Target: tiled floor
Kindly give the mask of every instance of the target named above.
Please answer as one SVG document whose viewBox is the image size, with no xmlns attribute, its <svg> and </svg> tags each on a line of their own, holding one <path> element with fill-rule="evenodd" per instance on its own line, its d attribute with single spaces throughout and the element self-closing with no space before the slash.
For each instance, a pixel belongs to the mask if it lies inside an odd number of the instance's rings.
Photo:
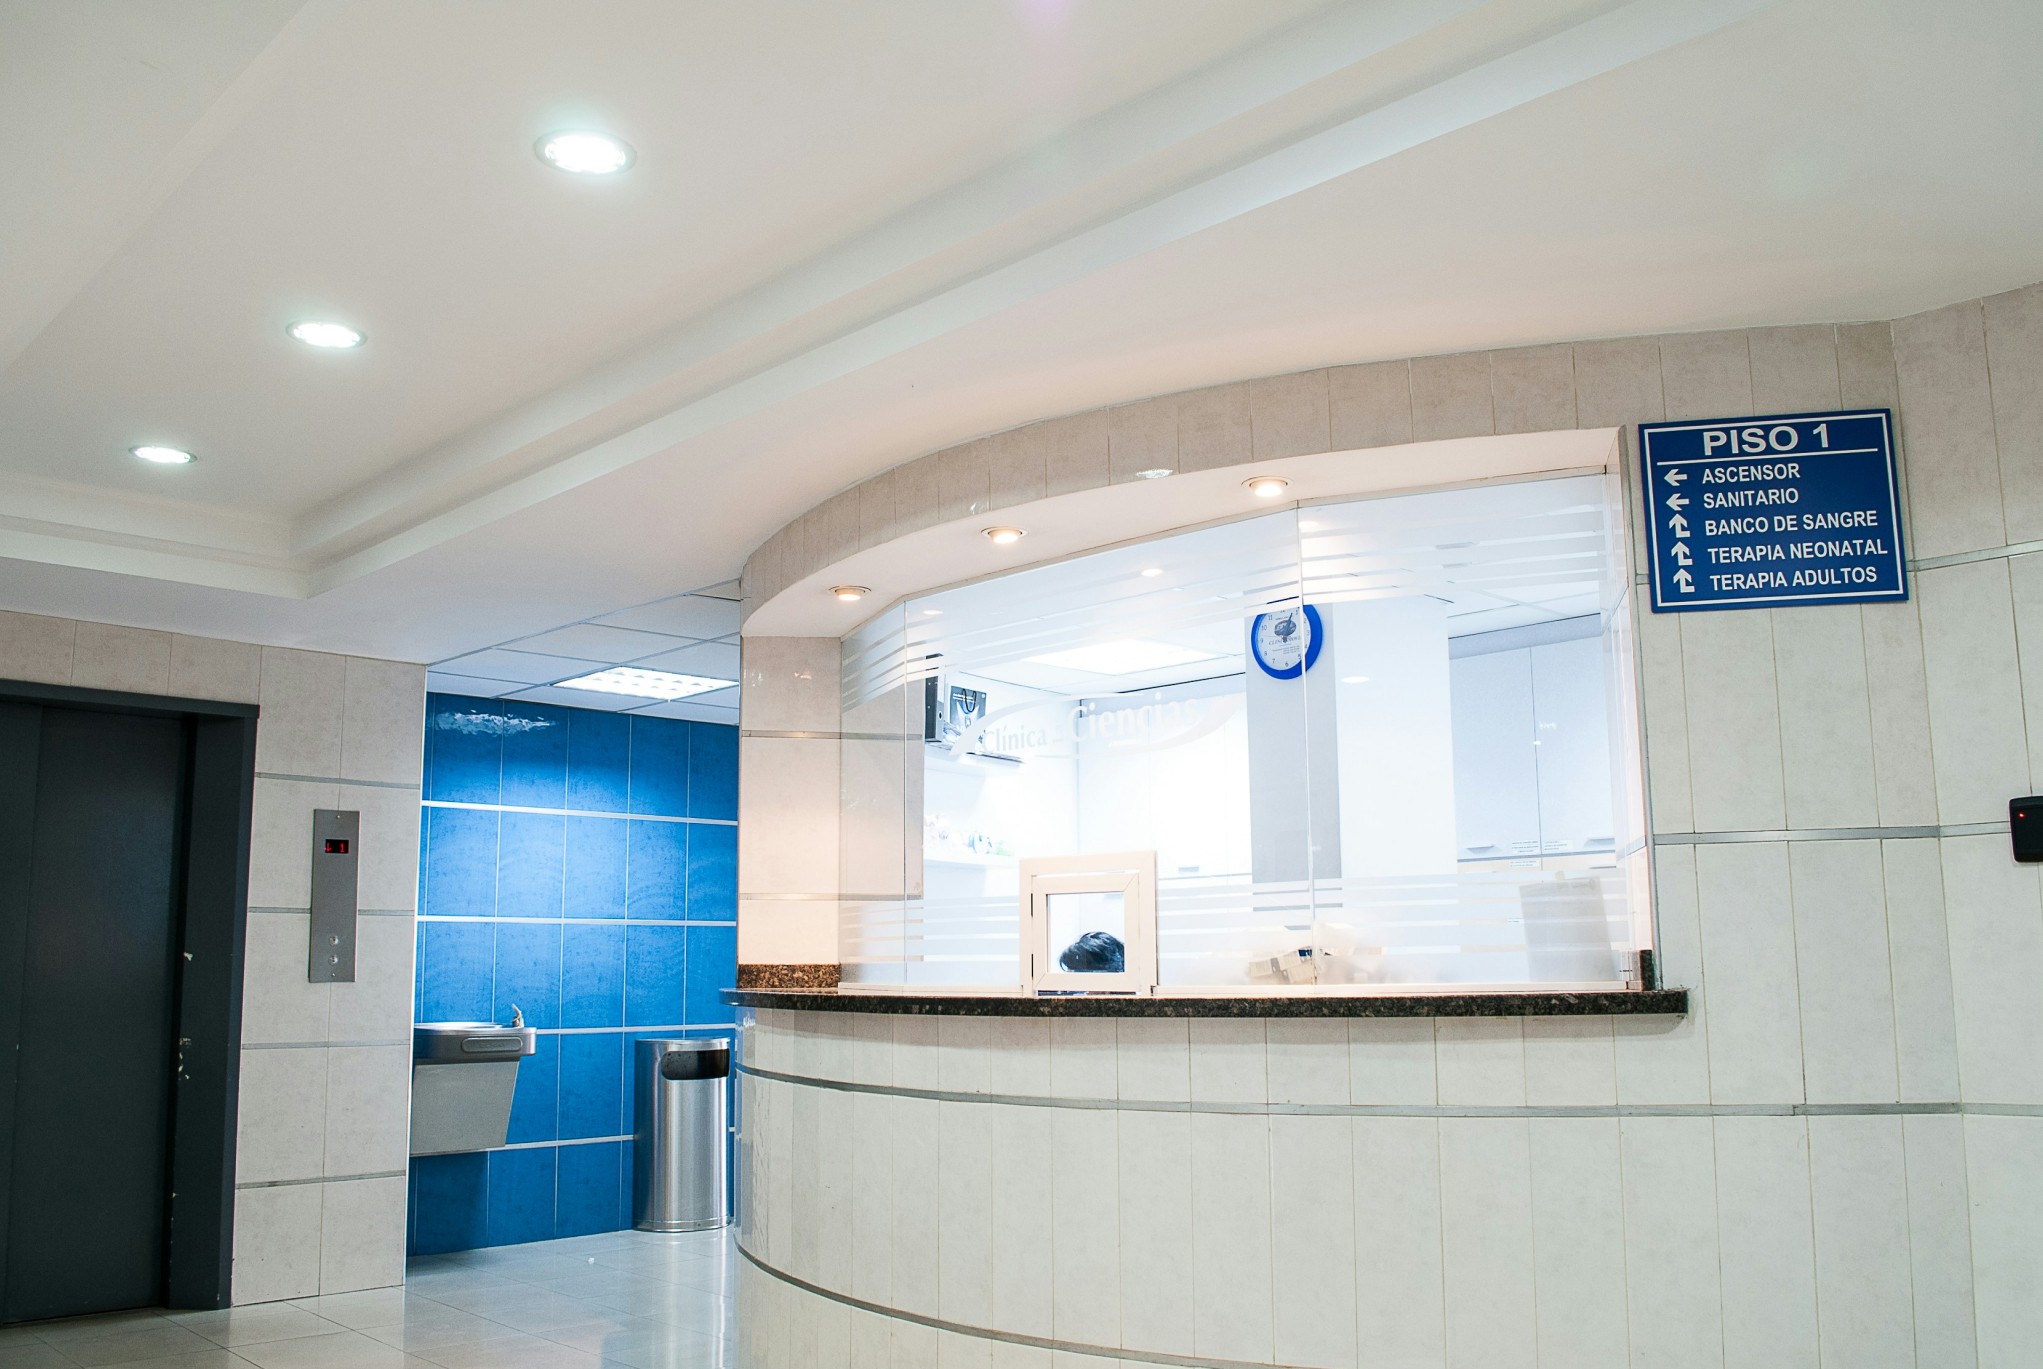
<svg viewBox="0 0 2043 1369">
<path fill-rule="evenodd" d="M 736 1256 L 727 1232 L 673 1235 L 623 1232 L 415 1259 L 405 1287 L 206 1312 L 139 1311 L 0 1329 L 0 1369 L 486 1369 L 726 1369 L 730 1365 Z"/>
</svg>

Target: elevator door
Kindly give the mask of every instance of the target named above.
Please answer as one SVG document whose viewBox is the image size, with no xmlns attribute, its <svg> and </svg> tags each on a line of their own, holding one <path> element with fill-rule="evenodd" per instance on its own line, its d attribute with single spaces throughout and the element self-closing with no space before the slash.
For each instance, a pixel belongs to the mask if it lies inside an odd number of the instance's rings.
<svg viewBox="0 0 2043 1369">
<path fill-rule="evenodd" d="M 188 755 L 187 727 L 180 720 L 52 707 L 0 705 L 0 1047 L 11 1065 L 0 1072 L 0 1323 L 154 1305 L 163 1298 L 175 993 Z"/>
</svg>

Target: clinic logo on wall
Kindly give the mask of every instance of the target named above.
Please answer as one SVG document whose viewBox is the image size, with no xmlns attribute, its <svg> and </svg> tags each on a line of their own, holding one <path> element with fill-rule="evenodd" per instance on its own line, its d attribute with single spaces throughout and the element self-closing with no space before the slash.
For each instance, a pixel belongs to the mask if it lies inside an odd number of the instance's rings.
<svg viewBox="0 0 2043 1369">
<path fill-rule="evenodd" d="M 1013 759 L 1069 759 L 1106 752 L 1123 756 L 1184 746 L 1218 729 L 1241 709 L 1241 696 L 1231 693 L 1199 697 L 1166 697 L 1161 690 L 1147 695 L 1111 694 L 1022 703 L 987 715 L 976 727 L 957 733 L 947 747 L 954 758 L 979 755 Z"/>
</svg>

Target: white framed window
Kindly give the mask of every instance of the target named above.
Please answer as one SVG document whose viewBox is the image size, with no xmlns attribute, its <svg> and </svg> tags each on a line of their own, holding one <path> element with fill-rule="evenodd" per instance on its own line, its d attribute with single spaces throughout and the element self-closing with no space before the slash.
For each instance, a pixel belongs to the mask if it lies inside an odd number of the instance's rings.
<svg viewBox="0 0 2043 1369">
<path fill-rule="evenodd" d="M 1163 994 L 1610 990 L 1635 982 L 1653 936 L 1631 580 L 1620 484 L 1609 470 L 1321 502 L 1109 547 L 910 598 L 843 641 L 842 889 L 874 895 L 846 902 L 840 946 L 845 984 L 942 990 L 1148 992 Z M 1153 852 L 1151 951 L 1108 977 L 1058 965 L 1079 907 L 1104 924 L 1126 915 L 1102 887 L 1039 909 L 1029 876 L 1096 875 L 1129 852 Z"/>
<path fill-rule="evenodd" d="M 1023 924 L 1020 982 L 1031 992 L 1152 993 L 1156 985 L 1156 852 L 1150 850 L 1021 860 L 1020 865 L 1020 914 Z"/>
</svg>

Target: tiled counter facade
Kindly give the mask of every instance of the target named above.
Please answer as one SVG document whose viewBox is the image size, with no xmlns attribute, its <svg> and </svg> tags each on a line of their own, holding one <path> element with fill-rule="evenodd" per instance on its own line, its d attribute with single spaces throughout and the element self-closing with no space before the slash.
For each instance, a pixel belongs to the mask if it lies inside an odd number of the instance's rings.
<svg viewBox="0 0 2043 1369">
<path fill-rule="evenodd" d="M 0 612 L 0 677 L 89 688 L 259 705 L 244 980 L 232 1295 L 236 1304 L 385 1287 L 403 1279 L 414 910 L 424 667 L 28 615 Z M 351 984 L 308 984 L 311 815 L 316 808 L 353 808 L 362 814 L 357 976 Z"/>
<path fill-rule="evenodd" d="M 2011 1353 L 1974 1354 L 1974 1296 L 1988 1334 L 2028 1314 L 2016 1277 L 2031 1237 L 1977 1197 L 2034 1185 L 2009 1118 L 1895 1105 L 1890 1096 L 1810 1106 L 1786 1093 L 1769 1102 L 1675 1101 L 1652 1065 L 1657 1040 L 1616 1029 L 1680 1030 L 1642 1020 L 1138 1020 L 917 1017 L 764 1011 L 743 1032 L 743 1363 L 754 1366 L 1051 1364 L 1052 1350 L 1096 1364 L 1135 1350 L 1165 1362 L 1313 1365 L 1709 1365 L 2022 1363 Z"/>
<path fill-rule="evenodd" d="M 1204 1359 L 1337 1365 L 1418 1364 L 2024 1366 L 2043 1339 L 2043 1044 L 2043 885 L 2009 854 L 2005 803 L 2043 783 L 2043 286 L 1894 321 L 1610 340 L 1346 367 L 1232 384 L 1049 421 L 925 456 L 855 487 L 789 525 L 747 563 L 751 606 L 855 551 L 934 525 L 1171 467 L 1183 470 L 1459 436 L 1609 426 L 1655 421 L 1881 405 L 1898 414 L 1913 598 L 1898 604 L 1638 617 L 1662 982 L 1691 991 L 1686 1017 L 1507 1021 L 1103 1021 L 798 1015 L 758 1027 L 753 1056 L 790 1078 L 749 1078 L 747 1247 L 757 1258 L 745 1321 L 756 1364 L 856 1363 L 1041 1362 L 1050 1341 Z M 743 819 L 786 848 L 837 840 L 835 812 L 779 802 L 766 785 L 745 793 Z M 824 643 L 752 637 L 746 659 L 832 668 Z M 913 1092 L 855 1092 L 794 1080 L 853 1078 Z M 792 949 L 813 960 L 830 945 L 821 920 Z M 1144 1107 L 1167 1082 L 1185 1108 Z"/>
</svg>

